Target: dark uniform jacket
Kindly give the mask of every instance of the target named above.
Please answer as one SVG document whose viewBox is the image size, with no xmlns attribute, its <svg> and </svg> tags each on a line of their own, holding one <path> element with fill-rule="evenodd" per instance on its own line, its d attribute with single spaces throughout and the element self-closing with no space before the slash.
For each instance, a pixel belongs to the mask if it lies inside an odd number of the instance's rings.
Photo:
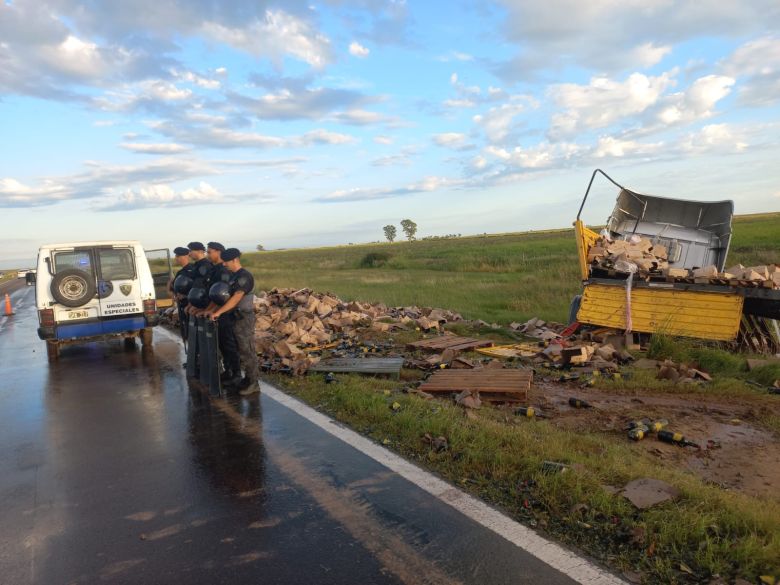
<svg viewBox="0 0 780 585">
<path fill-rule="evenodd" d="M 208 281 L 213 265 L 205 258 L 203 258 L 191 265 L 192 270 L 193 286 L 192 288 L 200 288 L 207 290 Z"/>
<path fill-rule="evenodd" d="M 245 295 L 233 310 L 234 313 L 253 313 L 254 307 L 254 295 L 253 291 L 255 286 L 254 279 L 251 273 L 245 269 L 243 267 L 231 275 L 229 282 L 231 296 L 239 291 L 243 291 Z"/>
</svg>

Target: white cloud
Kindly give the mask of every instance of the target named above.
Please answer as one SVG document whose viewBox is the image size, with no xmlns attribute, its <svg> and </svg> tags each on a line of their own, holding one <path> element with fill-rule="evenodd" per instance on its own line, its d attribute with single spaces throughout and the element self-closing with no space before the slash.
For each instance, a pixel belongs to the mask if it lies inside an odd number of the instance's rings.
<svg viewBox="0 0 780 585">
<path fill-rule="evenodd" d="M 446 187 L 457 186 L 463 182 L 459 180 L 443 177 L 431 176 L 423 179 L 416 183 L 410 184 L 404 187 L 390 189 L 380 188 L 356 188 L 336 191 L 318 198 L 314 201 L 330 203 L 362 201 L 384 199 L 407 195 L 436 191 Z"/>
<path fill-rule="evenodd" d="M 528 108 L 526 104 L 516 101 L 512 101 L 499 106 L 493 107 L 483 114 L 473 116 L 473 121 L 483 130 L 489 142 L 494 143 L 500 143 L 509 138 L 514 128 L 514 119 Z"/>
<path fill-rule="evenodd" d="M 188 147 L 174 143 L 123 143 L 119 146 L 132 152 L 146 154 L 177 154 L 191 150 Z"/>
<path fill-rule="evenodd" d="M 393 139 L 391 137 L 383 135 L 378 135 L 373 138 L 374 143 L 385 145 L 389 145 L 393 143 Z"/>
<path fill-rule="evenodd" d="M 224 197 L 216 188 L 205 182 L 200 182 L 198 186 L 189 188 L 182 191 L 176 191 L 168 185 L 154 185 L 142 187 L 136 190 L 128 189 L 114 201 L 98 208 L 102 211 L 119 211 L 155 207 L 175 207 L 199 204 L 209 204 L 221 202 Z"/>
<path fill-rule="evenodd" d="M 632 140 L 625 140 L 608 136 L 603 136 L 598 139 L 593 155 L 596 158 L 621 158 L 629 156 L 644 155 L 652 154 L 660 151 L 664 143 L 643 143 Z"/>
<path fill-rule="evenodd" d="M 217 79 L 213 79 L 199 75 L 191 71 L 186 71 L 180 72 L 174 69 L 171 73 L 175 77 L 185 82 L 191 83 L 205 89 L 216 90 L 221 87 L 221 81 Z M 218 68 L 215 72 L 218 75 L 220 75 Z"/>
<path fill-rule="evenodd" d="M 458 150 L 462 149 L 473 148 L 473 145 L 468 144 L 466 135 L 462 133 L 452 132 L 447 132 L 433 135 L 433 141 L 439 146 Z"/>
<path fill-rule="evenodd" d="M 297 145 L 327 144 L 334 145 L 353 143 L 356 139 L 352 136 L 346 134 L 329 131 L 322 129 L 317 129 L 304 134 L 299 138 L 288 139 L 291 145 Z"/>
<path fill-rule="evenodd" d="M 448 108 L 472 108 L 477 105 L 474 100 L 468 99 L 446 99 L 443 103 L 444 106 Z"/>
<path fill-rule="evenodd" d="M 548 135 L 553 139 L 558 139 L 575 136 L 582 131 L 607 127 L 629 116 L 639 114 L 656 104 L 667 89 L 673 86 L 674 80 L 668 72 L 655 77 L 649 77 L 640 73 L 634 73 L 622 82 L 603 77 L 593 77 L 587 85 L 575 84 L 571 83 L 554 85 L 549 88 L 548 95 L 564 110 L 553 115 Z"/>
<path fill-rule="evenodd" d="M 258 56 L 269 57 L 278 61 L 286 54 L 317 68 L 321 68 L 331 61 L 331 53 L 330 40 L 324 35 L 315 31 L 310 24 L 298 17 L 279 9 L 269 10 L 265 12 L 264 18 L 242 26 L 230 26 L 215 22 L 206 22 L 201 26 L 204 34 L 213 39 Z"/>
<path fill-rule="evenodd" d="M 297 136 L 273 136 L 250 131 L 239 131 L 223 125 L 218 121 L 208 120 L 203 123 L 177 123 L 173 121 L 165 121 L 157 122 L 151 125 L 153 129 L 161 134 L 181 143 L 212 148 L 253 148 L 257 149 L 278 148 L 291 148 L 318 145 L 337 145 L 350 143 L 355 141 L 354 137 L 346 134 L 334 132 L 323 129 L 316 129 Z"/>
<path fill-rule="evenodd" d="M 345 108 L 364 116 L 369 115 L 358 107 L 368 101 L 372 101 L 360 92 L 352 89 L 321 87 L 310 88 L 306 87 L 283 87 L 256 97 L 232 92 L 228 94 L 228 102 L 247 114 L 263 119 L 282 120 L 305 119 L 323 119 L 335 110 Z"/>
<path fill-rule="evenodd" d="M 665 101 L 665 105 L 658 114 L 658 120 L 666 125 L 681 124 L 711 117 L 714 113 L 713 109 L 716 103 L 728 95 L 735 82 L 734 78 L 717 75 L 709 75 L 697 79 L 685 92 L 673 94 Z"/>
<path fill-rule="evenodd" d="M 383 114 L 377 112 L 360 109 L 353 109 L 341 112 L 338 112 L 333 115 L 334 120 L 341 123 L 360 126 L 385 123 L 392 121 Z"/>
<path fill-rule="evenodd" d="M 349 44 L 349 53 L 354 56 L 360 58 L 364 58 L 368 56 L 370 52 L 370 50 L 359 43 L 354 41 Z"/>
<path fill-rule="evenodd" d="M 22 207 L 48 205 L 64 200 L 97 198 L 109 193 L 115 188 L 148 183 L 165 184 L 195 177 L 214 174 L 219 172 L 207 163 L 193 159 L 162 157 L 140 165 L 119 165 L 89 161 L 85 163 L 87 170 L 77 174 L 55 178 L 43 178 L 37 186 L 30 186 L 12 178 L 0 179 L 0 207 Z"/>
<path fill-rule="evenodd" d="M 502 30 L 506 38 L 517 46 L 517 56 L 495 67 L 500 74 L 514 81 L 525 79 L 541 70 L 559 69 L 575 64 L 600 73 L 622 71 L 655 65 L 670 53 L 669 48 L 682 42 L 700 38 L 738 38 L 767 31 L 777 31 L 780 26 L 780 11 L 776 0 L 746 0 L 739 2 L 725 2 L 721 0 L 701 0 L 694 2 L 675 2 L 667 0 L 594 0 L 587 2 L 579 0 L 499 0 L 508 13 Z"/>
<path fill-rule="evenodd" d="M 451 51 L 445 55 L 440 56 L 435 58 L 437 61 L 444 62 L 457 61 L 466 62 L 470 62 L 474 60 L 473 55 L 463 52 L 455 51 Z"/>
<path fill-rule="evenodd" d="M 375 159 L 371 162 L 372 166 L 384 167 L 389 166 L 407 166 L 411 164 L 413 156 L 417 154 L 417 149 L 413 147 L 404 147 L 399 153 L 383 156 Z"/>
<path fill-rule="evenodd" d="M 40 54 L 41 60 L 48 66 L 70 76 L 83 79 L 96 79 L 107 74 L 110 64 L 106 59 L 97 44 L 85 41 L 73 35 L 68 35 L 63 42 L 55 46 L 50 45 L 42 47 Z"/>
<path fill-rule="evenodd" d="M 692 154 L 717 152 L 724 153 L 736 153 L 744 151 L 748 147 L 747 138 L 744 132 L 736 129 L 731 124 L 709 124 L 697 131 L 682 138 L 678 146 L 683 152 Z"/>
<path fill-rule="evenodd" d="M 101 96 L 94 98 L 92 104 L 102 110 L 110 112 L 125 112 L 143 109 L 155 110 L 188 100 L 193 96 L 193 92 L 186 88 L 180 88 L 171 82 L 159 79 L 150 79 L 131 84 L 124 84 L 113 89 L 108 90 Z"/>
<path fill-rule="evenodd" d="M 45 204 L 67 199 L 69 194 L 69 190 L 67 186 L 52 179 L 47 179 L 41 182 L 41 184 L 35 187 L 24 184 L 17 180 L 8 177 L 0 179 L 0 205 L 5 206 L 21 206 Z"/>
<path fill-rule="evenodd" d="M 780 38 L 767 36 L 747 42 L 738 48 L 723 64 L 724 71 L 729 75 L 743 80 L 738 90 L 739 101 L 744 106 L 765 106 L 774 104 L 780 101 Z"/>
</svg>

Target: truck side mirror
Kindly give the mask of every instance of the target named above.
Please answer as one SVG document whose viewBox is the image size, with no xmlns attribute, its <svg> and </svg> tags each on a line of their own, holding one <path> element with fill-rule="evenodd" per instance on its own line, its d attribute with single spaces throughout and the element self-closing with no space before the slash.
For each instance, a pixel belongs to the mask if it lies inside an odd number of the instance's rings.
<svg viewBox="0 0 780 585">
<path fill-rule="evenodd" d="M 36 283 L 36 274 L 32 272 L 28 272 L 25 276 L 26 280 L 26 282 L 29 286 Z"/>
</svg>

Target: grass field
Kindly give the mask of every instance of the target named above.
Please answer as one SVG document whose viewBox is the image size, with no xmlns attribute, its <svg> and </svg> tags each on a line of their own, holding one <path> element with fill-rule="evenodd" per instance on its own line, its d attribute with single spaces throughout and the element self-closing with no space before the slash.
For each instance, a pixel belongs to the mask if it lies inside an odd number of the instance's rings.
<svg viewBox="0 0 780 585">
<path fill-rule="evenodd" d="M 555 421 L 520 422 L 505 410 L 483 409 L 471 417 L 452 404 L 438 401 L 432 403 L 402 392 L 403 383 L 343 375 L 337 384 L 326 385 L 320 375 L 301 378 L 274 376 L 274 381 L 297 396 L 504 510 L 514 517 L 581 548 L 619 570 L 637 571 L 647 583 L 709 583 L 715 574 L 754 581 L 762 574 L 780 574 L 780 509 L 776 501 L 722 489 L 627 442 L 623 434 L 588 428 L 575 431 Z M 278 251 L 244 254 L 242 261 L 256 276 L 257 288 L 290 287 L 330 291 L 347 300 L 362 300 L 397 305 L 435 306 L 460 311 L 464 317 L 506 324 L 534 317 L 560 321 L 567 319 L 570 300 L 581 289 L 572 229 L 422 241 Z M 619 382 L 600 381 L 595 388 L 612 396 L 682 395 L 681 410 L 691 410 L 711 400 L 735 400 L 754 405 L 756 424 L 780 436 L 776 398 L 745 382 L 748 376 L 767 385 L 778 372 L 777 366 L 747 374 L 743 357 L 697 343 L 659 337 L 650 347 L 653 357 L 697 361 L 717 376 L 712 384 L 686 388 L 655 379 L 654 372 L 635 372 Z M 780 213 L 737 217 L 728 265 L 768 263 L 780 259 Z M 619 485 L 639 477 L 662 478 L 682 490 L 680 501 L 641 512 L 603 490 L 605 484 Z M 542 460 L 562 461 L 578 468 L 576 473 L 548 475 L 539 471 Z M 451 448 L 436 454 L 421 437 L 425 434 L 446 436 Z M 460 333 L 480 335 L 481 331 L 455 328 Z M 489 335 L 500 337 L 504 333 L 488 329 Z M 401 409 L 389 408 L 396 401 Z"/>
<path fill-rule="evenodd" d="M 244 254 L 241 262 L 255 274 L 258 290 L 279 287 L 305 287 L 332 292 L 347 300 L 359 300 L 399 305 L 437 306 L 459 311 L 467 318 L 503 323 L 526 320 L 535 316 L 548 320 L 565 321 L 572 298 L 580 289 L 576 251 L 573 229 L 552 231 L 490 235 L 436 240 L 275 251 Z M 736 217 L 729 263 L 757 264 L 776 261 L 780 255 L 780 213 Z M 360 267 L 368 254 L 388 254 L 387 262 L 377 267 Z"/>
</svg>

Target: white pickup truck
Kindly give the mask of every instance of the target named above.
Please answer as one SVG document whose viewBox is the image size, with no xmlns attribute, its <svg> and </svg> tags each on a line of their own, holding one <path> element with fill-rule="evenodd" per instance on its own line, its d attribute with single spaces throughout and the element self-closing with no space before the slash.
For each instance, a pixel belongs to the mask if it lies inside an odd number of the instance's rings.
<svg viewBox="0 0 780 585">
<path fill-rule="evenodd" d="M 58 359 L 60 346 L 69 343 L 97 340 L 109 337 L 122 337 L 134 344 L 134 337 L 140 337 L 144 345 L 152 345 L 152 328 L 158 324 L 157 291 L 164 293 L 171 270 L 168 250 L 145 251 L 139 241 L 107 241 L 55 244 L 40 246 L 36 274 L 36 303 L 39 320 L 38 335 L 47 344 L 47 353 L 50 360 Z M 153 258 L 155 269 L 154 275 L 147 255 Z"/>
</svg>

